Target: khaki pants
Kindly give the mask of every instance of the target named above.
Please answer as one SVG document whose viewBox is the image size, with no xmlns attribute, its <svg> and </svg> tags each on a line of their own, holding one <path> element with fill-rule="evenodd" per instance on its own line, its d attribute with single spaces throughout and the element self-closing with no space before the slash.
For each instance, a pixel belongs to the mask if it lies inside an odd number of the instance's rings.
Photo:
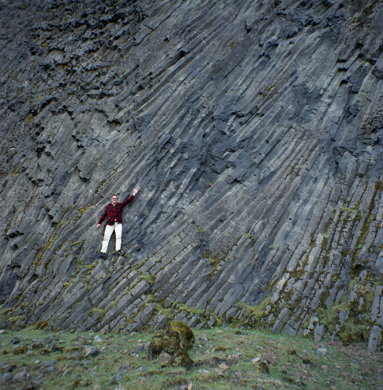
<svg viewBox="0 0 383 390">
<path fill-rule="evenodd" d="M 104 236 L 102 243 L 101 253 L 107 253 L 107 250 L 110 239 L 113 232 L 114 231 L 115 232 L 116 240 L 115 248 L 118 252 L 121 248 L 122 236 L 122 224 L 117 222 L 113 224 L 115 225 L 109 226 L 111 225 L 106 225 L 105 229 Z"/>
</svg>

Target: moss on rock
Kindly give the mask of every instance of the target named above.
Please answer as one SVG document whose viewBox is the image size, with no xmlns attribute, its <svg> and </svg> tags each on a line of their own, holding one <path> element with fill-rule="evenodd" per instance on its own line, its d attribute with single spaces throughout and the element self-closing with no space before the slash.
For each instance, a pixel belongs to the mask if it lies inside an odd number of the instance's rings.
<svg viewBox="0 0 383 390">
<path fill-rule="evenodd" d="M 171 321 L 169 324 L 169 329 L 179 334 L 180 338 L 180 340 L 185 349 L 190 349 L 193 345 L 195 341 L 195 337 L 193 332 L 191 328 L 185 323 L 181 321 Z"/>
<path fill-rule="evenodd" d="M 155 333 L 149 345 L 148 352 L 150 357 L 154 358 L 165 352 L 171 355 L 172 358 L 167 365 L 182 366 L 190 369 L 194 363 L 186 351 L 191 348 L 195 340 L 194 333 L 188 325 L 181 321 L 173 321 L 167 325 L 167 329 L 162 329 Z"/>
<path fill-rule="evenodd" d="M 149 346 L 149 356 L 152 358 L 157 357 L 160 353 L 164 352 L 168 353 L 172 355 L 178 351 L 182 349 L 181 344 L 180 337 L 178 333 L 170 330 L 171 329 L 162 329 L 155 333 L 155 335 L 153 336 Z"/>
</svg>

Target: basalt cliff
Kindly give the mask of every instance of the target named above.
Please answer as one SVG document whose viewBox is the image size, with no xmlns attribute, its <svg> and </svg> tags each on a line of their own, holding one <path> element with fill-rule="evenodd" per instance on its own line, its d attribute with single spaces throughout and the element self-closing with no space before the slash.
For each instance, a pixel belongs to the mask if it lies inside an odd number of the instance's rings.
<svg viewBox="0 0 383 390">
<path fill-rule="evenodd" d="M 0 150 L 0 300 L 7 325 L 17 327 L 32 323 L 41 328 L 85 330 L 122 331 L 161 327 L 169 319 L 178 319 L 196 327 L 235 324 L 348 342 L 364 341 L 370 350 L 381 350 L 383 335 L 383 2 L 379 0 L 235 0 L 105 0 L 58 1 L 50 0 L 0 1 Z M 126 197 L 135 185 L 141 187 L 137 198 L 124 209 L 123 255 L 114 255 L 111 241 L 107 260 L 98 258 L 103 233 L 95 228 L 98 217 L 114 192 Z"/>
</svg>

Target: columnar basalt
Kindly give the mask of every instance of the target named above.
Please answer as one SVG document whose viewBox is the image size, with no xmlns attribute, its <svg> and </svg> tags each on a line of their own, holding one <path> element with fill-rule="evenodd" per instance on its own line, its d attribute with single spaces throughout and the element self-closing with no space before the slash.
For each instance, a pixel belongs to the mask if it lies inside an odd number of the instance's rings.
<svg viewBox="0 0 383 390">
<path fill-rule="evenodd" d="M 158 1 L 87 0 L 81 1 L 17 1 L 0 4 L 1 36 L 0 119 L 1 133 L 0 180 L 1 186 L 0 299 L 8 313 L 8 321 L 14 326 L 33 323 L 58 329 L 133 330 L 147 326 L 162 327 L 169 319 L 182 320 L 193 326 L 211 326 L 222 323 L 241 323 L 285 332 L 340 339 L 346 342 L 365 340 L 371 350 L 382 349 L 383 309 L 383 174 L 383 57 L 382 34 L 383 3 L 379 1 L 244 0 Z M 99 259 L 100 232 L 95 229 L 97 218 L 112 193 L 127 194 L 136 184 L 142 188 L 138 196 L 125 210 L 124 255 Z"/>
</svg>

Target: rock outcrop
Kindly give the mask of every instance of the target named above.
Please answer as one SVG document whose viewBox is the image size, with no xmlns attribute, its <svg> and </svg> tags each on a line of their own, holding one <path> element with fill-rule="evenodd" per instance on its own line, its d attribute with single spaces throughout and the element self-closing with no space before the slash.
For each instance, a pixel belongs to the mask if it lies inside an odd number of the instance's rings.
<svg viewBox="0 0 383 390">
<path fill-rule="evenodd" d="M 320 339 L 325 335 L 348 342 L 365 340 L 372 351 L 382 347 L 383 311 L 383 176 L 383 88 L 382 1 L 241 0 L 161 1 L 84 0 L 80 1 L 3 1 L 0 6 L 1 34 L 0 120 L 1 132 L 0 182 L 1 188 L 0 296 L 12 324 L 34 323 L 56 329 L 135 330 L 148 325 L 160 328 L 169 318 L 184 321 L 193 326 L 211 326 L 222 323 L 241 323 L 295 334 L 302 333 Z M 106 261 L 97 258 L 102 235 L 94 226 L 111 193 L 127 194 L 136 184 L 142 188 L 137 198 L 125 209 L 124 256 L 109 255 Z"/>
</svg>

